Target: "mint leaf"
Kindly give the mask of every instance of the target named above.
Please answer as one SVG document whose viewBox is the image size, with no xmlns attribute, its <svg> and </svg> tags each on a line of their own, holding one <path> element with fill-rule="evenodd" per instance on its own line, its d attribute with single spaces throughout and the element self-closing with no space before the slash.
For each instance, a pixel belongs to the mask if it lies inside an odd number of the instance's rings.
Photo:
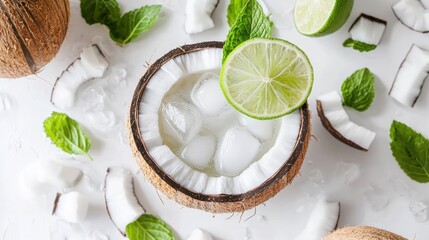
<svg viewBox="0 0 429 240">
<path fill-rule="evenodd" d="M 135 221 L 127 225 L 126 230 L 127 237 L 131 240 L 174 240 L 174 234 L 170 228 L 165 222 L 158 218 L 152 215 L 148 214 L 143 214 Z"/>
<path fill-rule="evenodd" d="M 231 0 L 227 11 L 227 17 L 228 23 L 230 27 L 233 26 L 241 11 L 249 0 Z"/>
<path fill-rule="evenodd" d="M 375 95 L 375 85 L 374 76 L 369 69 L 366 68 L 355 71 L 351 76 L 346 79 L 342 85 L 341 89 L 344 103 L 344 105 L 351 107 L 358 111 L 364 111 L 368 109 L 372 103 Z"/>
<path fill-rule="evenodd" d="M 393 121 L 390 130 L 390 135 L 391 141 L 390 145 L 392 153 L 402 170 L 412 179 L 420 183 L 425 183 L 429 182 L 429 140 L 406 125 L 397 121 Z"/>
<path fill-rule="evenodd" d="M 43 124 L 45 132 L 54 144 L 65 152 L 71 154 L 86 155 L 92 160 L 91 156 L 88 153 L 91 145 L 91 141 L 89 139 L 85 134 L 77 122 L 65 114 L 61 113 L 53 112 L 51 116 L 45 120 Z"/>
<path fill-rule="evenodd" d="M 122 45 L 130 42 L 138 37 L 143 33 L 149 30 L 154 23 L 158 17 L 161 10 L 161 5 L 152 5 L 148 6 L 145 6 L 141 8 L 125 13 L 115 27 L 116 28 L 111 29 L 110 35 L 113 40 Z"/>
<path fill-rule="evenodd" d="M 81 0 L 80 4 L 81 10 L 81 14 L 87 23 L 91 25 L 93 24 L 100 23 L 105 25 L 111 29 L 116 26 L 117 22 L 119 21 L 121 16 L 121 12 L 117 0 Z"/>
<path fill-rule="evenodd" d="M 230 52 L 234 50 L 238 45 L 247 40 L 253 38 L 257 37 L 266 38 L 270 38 L 272 34 L 272 23 L 269 19 L 269 17 L 265 15 L 263 9 L 256 0 L 248 0 L 239 14 L 235 22 L 231 28 L 227 36 L 223 49 L 223 63 Z"/>
<path fill-rule="evenodd" d="M 352 38 L 348 38 L 343 44 L 344 47 L 352 47 L 352 48 L 361 52 L 368 52 L 374 50 L 377 46 L 378 45 L 370 44 L 369 44 L 362 42 L 354 40 Z"/>
</svg>

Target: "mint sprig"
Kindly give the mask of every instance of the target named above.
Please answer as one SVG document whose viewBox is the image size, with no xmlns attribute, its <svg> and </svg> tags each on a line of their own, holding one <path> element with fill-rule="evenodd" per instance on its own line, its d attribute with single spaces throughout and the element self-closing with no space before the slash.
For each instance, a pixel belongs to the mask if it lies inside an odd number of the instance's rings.
<svg viewBox="0 0 429 240">
<path fill-rule="evenodd" d="M 91 142 L 78 123 L 67 115 L 63 113 L 53 112 L 51 116 L 46 119 L 43 124 L 45 133 L 57 147 L 61 149 L 65 152 L 70 154 L 85 155 L 89 157 L 92 161 L 92 157 L 88 153 L 91 146 Z"/>
<path fill-rule="evenodd" d="M 249 0 L 231 0 L 227 10 L 227 20 L 230 27 L 234 26 L 233 25 L 236 21 L 241 11 Z"/>
<path fill-rule="evenodd" d="M 135 221 L 127 225 L 126 230 L 127 237 L 131 240 L 141 240 L 146 239 L 151 240 L 149 239 L 158 240 L 174 240 L 174 234 L 170 228 L 165 222 L 158 218 L 152 215 L 148 214 L 143 214 Z"/>
<path fill-rule="evenodd" d="M 111 38 L 120 45 L 128 44 L 150 29 L 157 19 L 161 10 L 161 5 L 149 5 L 127 12 L 121 18 L 121 11 L 119 5 L 116 0 L 81 0 L 80 4 L 82 16 L 89 25 L 99 23 L 109 27 Z"/>
<path fill-rule="evenodd" d="M 425 183 L 429 182 L 429 140 L 422 135 L 403 123 L 394 120 L 390 129 L 390 135 L 391 141 L 390 145 L 392 153 L 402 170 L 412 179 L 420 183 Z"/>
<path fill-rule="evenodd" d="M 269 16 L 266 16 L 262 8 L 256 0 L 247 0 L 246 4 L 242 8 L 236 18 L 234 15 L 228 15 L 229 22 L 234 22 L 227 36 L 223 49 L 223 58 L 222 62 L 224 62 L 227 57 L 238 45 L 247 40 L 258 37 L 263 38 L 270 38 L 272 35 L 272 29 L 273 23 L 270 21 Z M 236 14 L 238 7 L 238 2 L 236 7 L 235 5 L 230 9 L 234 9 L 233 14 Z M 236 0 L 230 3 L 235 4 Z M 230 11 L 227 12 L 230 14 Z"/>
<path fill-rule="evenodd" d="M 358 51 L 363 52 L 368 52 L 374 50 L 377 46 L 378 45 L 363 43 L 365 42 L 358 41 L 351 38 L 348 38 L 343 44 L 344 47 L 350 47 Z"/>
<path fill-rule="evenodd" d="M 375 95 L 375 85 L 374 76 L 367 67 L 354 72 L 351 76 L 346 79 L 342 85 L 341 89 L 343 100 L 344 105 L 351 107 L 358 111 L 364 111 L 368 109 L 371 105 L 374 99 Z"/>
</svg>

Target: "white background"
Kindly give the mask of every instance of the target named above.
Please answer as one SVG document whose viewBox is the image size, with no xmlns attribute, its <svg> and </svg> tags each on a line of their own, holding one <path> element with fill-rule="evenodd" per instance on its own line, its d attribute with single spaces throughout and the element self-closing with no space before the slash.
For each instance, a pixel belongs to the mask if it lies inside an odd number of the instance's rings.
<svg viewBox="0 0 429 240">
<path fill-rule="evenodd" d="M 156 26 L 137 41 L 122 48 L 110 41 L 105 27 L 98 25 L 88 26 L 80 16 L 78 3 L 72 1 L 72 16 L 67 36 L 57 57 L 36 77 L 0 81 L 0 95 L 8 99 L 12 106 L 6 111 L 0 111 L 0 239 L 11 240 L 26 239 L 61 239 L 61 235 L 69 235 L 78 232 L 77 239 L 104 239 L 94 237 L 106 235 L 111 239 L 122 239 L 111 223 L 105 211 L 102 193 L 86 187 L 88 181 L 84 180 L 77 188 L 91 198 L 91 205 L 88 217 L 82 224 L 68 225 L 50 216 L 51 199 L 45 198 L 29 201 L 19 193 L 18 174 L 28 164 L 39 159 L 55 159 L 74 164 L 90 173 L 92 181 L 101 183 L 107 167 L 116 165 L 123 166 L 135 173 L 139 198 L 147 210 L 165 220 L 173 229 L 178 239 L 184 239 L 194 228 L 199 227 L 210 232 L 218 239 L 292 239 L 303 227 L 318 196 L 324 192 L 329 199 L 342 202 L 340 226 L 359 225 L 370 225 L 393 231 L 407 238 L 421 240 L 429 239 L 429 222 L 417 223 L 409 210 L 409 203 L 420 201 L 429 204 L 429 185 L 413 182 L 400 170 L 389 149 L 389 128 L 393 119 L 401 120 L 429 138 L 429 129 L 427 125 L 429 113 L 429 86 L 425 86 L 421 96 L 414 108 L 403 107 L 387 95 L 401 61 L 413 43 L 429 50 L 429 36 L 411 31 L 398 22 L 394 16 L 391 7 L 395 0 L 357 0 L 350 18 L 338 32 L 322 38 L 309 38 L 301 35 L 294 29 L 291 14 L 294 1 L 269 0 L 267 4 L 272 13 L 275 26 L 274 36 L 286 39 L 298 45 L 307 53 L 314 67 L 315 83 L 309 101 L 312 112 L 312 132 L 314 136 L 301 173 L 292 184 L 266 203 L 253 210 L 233 215 L 226 214 L 216 215 L 182 207 L 158 193 L 141 175 L 124 138 L 124 121 L 135 86 L 146 69 L 146 62 L 151 63 L 168 51 L 180 45 L 212 40 L 224 40 L 228 30 L 226 19 L 227 1 L 221 1 L 214 13 L 215 28 L 200 34 L 190 36 L 184 33 L 184 0 L 164 0 L 164 11 Z M 116 112 L 116 125 L 109 133 L 103 133 L 95 129 L 85 113 L 79 108 L 66 112 L 84 126 L 93 142 L 90 153 L 94 158 L 93 162 L 83 158 L 72 159 L 52 145 L 43 132 L 42 122 L 55 110 L 49 101 L 52 85 L 61 71 L 77 57 L 81 48 L 99 40 L 101 35 L 103 45 L 108 45 L 108 59 L 112 67 L 125 67 L 128 73 L 125 85 L 117 84 L 109 78 L 93 80 L 83 87 L 102 86 L 107 96 L 105 109 Z M 315 110 L 315 97 L 332 90 L 339 90 L 344 79 L 356 70 L 367 66 L 376 76 L 376 98 L 370 109 L 362 113 L 347 109 L 352 120 L 376 132 L 376 139 L 367 153 L 350 148 L 333 138 L 322 126 Z M 349 37 L 347 30 L 361 11 L 388 21 L 387 29 L 379 47 L 371 53 L 361 53 L 342 47 L 342 42 Z M 360 174 L 356 180 L 348 185 L 338 169 L 338 163 L 352 163 L 359 168 Z M 120 4 L 124 12 L 155 1 L 134 0 L 130 1 L 121 0 Z M 375 212 L 366 196 L 388 204 Z"/>
</svg>

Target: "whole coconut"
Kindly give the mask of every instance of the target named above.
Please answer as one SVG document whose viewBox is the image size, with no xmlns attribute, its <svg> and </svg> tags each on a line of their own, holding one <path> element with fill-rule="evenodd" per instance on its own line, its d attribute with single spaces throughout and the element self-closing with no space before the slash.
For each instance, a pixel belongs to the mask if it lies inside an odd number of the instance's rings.
<svg viewBox="0 0 429 240">
<path fill-rule="evenodd" d="M 58 51 L 65 37 L 67 30 L 70 17 L 70 9 L 69 0 L 0 0 L 0 77 L 8 78 L 25 76 L 36 73 L 52 59 Z"/>
</svg>

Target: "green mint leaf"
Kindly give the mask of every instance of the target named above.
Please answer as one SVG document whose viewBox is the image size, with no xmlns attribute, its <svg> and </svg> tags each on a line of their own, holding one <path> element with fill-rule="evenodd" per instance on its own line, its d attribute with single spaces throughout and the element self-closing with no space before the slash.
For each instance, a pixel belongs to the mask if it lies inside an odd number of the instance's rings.
<svg viewBox="0 0 429 240">
<path fill-rule="evenodd" d="M 61 113 L 53 112 L 51 116 L 46 119 L 43 123 L 45 132 L 54 144 L 65 152 L 71 154 L 86 155 L 92 160 L 88 153 L 91 145 L 91 141 L 89 139 L 85 134 L 78 123 L 74 120 L 65 114 Z"/>
<path fill-rule="evenodd" d="M 111 29 L 110 35 L 113 40 L 122 45 L 126 44 L 132 41 L 138 37 L 143 33 L 149 30 L 154 23 L 158 17 L 161 10 L 161 5 L 152 5 L 148 6 L 145 6 L 141 8 L 125 13 L 122 17 L 117 24 L 115 28 Z"/>
<path fill-rule="evenodd" d="M 344 47 L 351 47 L 356 50 L 362 52 L 368 52 L 374 50 L 377 46 L 378 45 L 370 44 L 369 44 L 362 42 L 354 40 L 352 38 L 348 38 L 343 44 Z"/>
<path fill-rule="evenodd" d="M 135 221 L 127 225 L 126 230 L 127 237 L 131 240 L 174 240 L 174 234 L 170 228 L 165 222 L 158 218 L 152 215 L 148 214 L 143 214 Z"/>
<path fill-rule="evenodd" d="M 228 23 L 230 27 L 233 26 L 241 11 L 249 0 L 231 0 L 227 11 L 227 17 Z"/>
<path fill-rule="evenodd" d="M 390 135 L 391 141 L 390 145 L 392 153 L 402 170 L 412 179 L 420 183 L 425 183 L 429 182 L 429 140 L 406 125 L 397 121 L 393 121 L 390 130 Z"/>
<path fill-rule="evenodd" d="M 272 23 L 269 19 L 269 17 L 265 15 L 263 9 L 256 0 L 248 0 L 239 14 L 235 22 L 231 28 L 227 36 L 223 49 L 223 63 L 230 52 L 234 50 L 238 45 L 247 40 L 253 38 L 257 37 L 266 38 L 270 38 L 272 34 Z"/>
<path fill-rule="evenodd" d="M 375 86 L 374 75 L 366 68 L 355 71 L 351 76 L 346 79 L 342 85 L 341 89 L 344 103 L 344 105 L 351 107 L 358 111 L 364 111 L 368 109 L 372 103 L 375 95 Z"/>
<path fill-rule="evenodd" d="M 100 23 L 105 25 L 111 29 L 116 26 L 117 22 L 121 19 L 121 13 L 120 8 L 116 0 L 81 0 L 80 4 L 81 10 L 81 14 L 87 23 L 91 25 L 93 24 Z"/>
</svg>

